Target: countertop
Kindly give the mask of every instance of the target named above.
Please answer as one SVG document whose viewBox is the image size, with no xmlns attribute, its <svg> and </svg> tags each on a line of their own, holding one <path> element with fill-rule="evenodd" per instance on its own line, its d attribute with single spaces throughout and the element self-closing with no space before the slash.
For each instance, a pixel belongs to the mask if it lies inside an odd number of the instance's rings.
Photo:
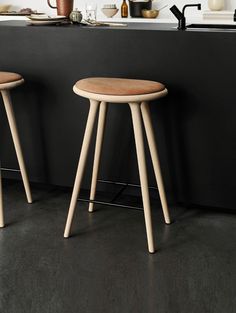
<svg viewBox="0 0 236 313">
<path fill-rule="evenodd" d="M 93 26 L 73 25 L 69 24 L 41 26 L 30 25 L 27 21 L 19 20 L 11 20 L 7 21 L 0 21 L 0 27 L 16 27 L 39 28 L 46 29 L 50 28 L 55 30 L 55 28 L 61 29 L 62 28 L 75 29 L 73 30 L 86 29 L 93 30 L 97 29 L 110 30 L 120 30 L 124 31 L 128 30 L 147 31 L 167 31 L 183 33 L 192 32 L 202 32 L 207 33 L 205 32 L 216 33 L 235 33 L 236 29 L 219 29 L 209 28 L 197 29 L 199 28 L 193 29 L 187 29 L 183 31 L 179 31 L 177 28 L 177 23 L 152 23 L 144 22 L 140 23 L 136 22 L 129 23 L 123 22 L 127 26 Z M 222 21 L 205 21 L 206 24 L 226 24 Z M 200 23 L 203 24 L 203 22 Z M 190 24 L 192 23 L 187 23 Z"/>
<path fill-rule="evenodd" d="M 83 29 L 107 29 L 138 30 L 176 30 L 177 23 L 174 23 L 136 23 L 138 22 L 126 23 L 124 20 L 123 23 L 127 26 L 93 26 L 73 25 L 69 24 L 41 26 L 30 25 L 29 22 L 20 20 L 13 20 L 9 21 L 2 21 L 0 22 L 0 26 L 18 27 L 22 27 L 45 28 L 45 27 L 50 28 L 58 28 L 58 29 L 62 28 Z"/>
</svg>

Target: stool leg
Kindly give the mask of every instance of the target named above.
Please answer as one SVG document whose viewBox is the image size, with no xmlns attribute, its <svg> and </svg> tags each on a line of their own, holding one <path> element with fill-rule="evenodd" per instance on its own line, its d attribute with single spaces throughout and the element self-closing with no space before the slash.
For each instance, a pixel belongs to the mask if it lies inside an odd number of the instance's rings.
<svg viewBox="0 0 236 313">
<path fill-rule="evenodd" d="M 4 215 L 3 208 L 2 189 L 2 184 L 1 173 L 1 169 L 0 171 L 0 227 L 3 228 L 4 226 Z"/>
<path fill-rule="evenodd" d="M 71 200 L 68 214 L 65 228 L 64 237 L 68 239 L 69 235 L 73 218 L 76 205 L 80 189 L 84 171 L 87 157 L 90 143 L 92 135 L 94 124 L 96 117 L 97 110 L 99 105 L 99 102 L 94 100 L 90 100 L 90 108 L 85 131 L 81 150 L 78 166 L 74 185 Z"/>
<path fill-rule="evenodd" d="M 149 147 L 153 165 L 154 170 L 158 188 L 164 216 L 165 222 L 166 224 L 170 224 L 170 220 L 169 211 L 166 198 L 164 186 L 161 171 L 157 147 L 155 140 L 153 128 L 151 118 L 149 106 L 148 102 L 143 102 L 141 105 L 141 109 L 144 125 L 146 132 Z"/>
<path fill-rule="evenodd" d="M 143 137 L 142 128 L 142 122 L 140 108 L 140 103 L 129 103 L 130 106 L 132 117 L 134 132 L 136 147 L 138 163 L 139 172 L 141 187 L 143 203 L 146 228 L 147 235 L 148 247 L 150 254 L 155 252 L 153 236 L 151 211 L 149 195 L 148 182 L 145 157 Z"/>
<path fill-rule="evenodd" d="M 95 149 L 94 160 L 92 176 L 92 180 L 90 194 L 90 200 L 94 200 L 95 198 L 98 174 L 99 166 L 101 154 L 102 145 L 104 134 L 105 123 L 106 117 L 107 107 L 107 103 L 105 102 L 101 102 L 99 112 L 98 124 L 97 129 L 96 145 Z M 94 210 L 94 203 L 89 203 L 89 212 L 93 212 Z"/>
<path fill-rule="evenodd" d="M 19 165 L 22 177 L 25 190 L 28 203 L 32 203 L 32 199 L 30 187 L 27 174 L 25 165 L 22 151 L 20 142 L 17 128 L 13 109 L 10 94 L 8 90 L 3 90 L 1 91 L 5 108 L 12 136 Z"/>
</svg>

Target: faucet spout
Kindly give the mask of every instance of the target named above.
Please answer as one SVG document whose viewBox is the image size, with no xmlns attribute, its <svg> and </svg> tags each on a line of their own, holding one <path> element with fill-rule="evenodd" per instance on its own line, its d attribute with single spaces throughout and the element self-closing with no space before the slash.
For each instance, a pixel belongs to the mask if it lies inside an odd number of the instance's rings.
<svg viewBox="0 0 236 313">
<path fill-rule="evenodd" d="M 188 4 L 184 6 L 182 10 L 183 16 L 185 13 L 185 9 L 188 7 L 197 7 L 198 10 L 201 10 L 201 4 Z"/>
<path fill-rule="evenodd" d="M 178 6 L 173 5 L 170 9 L 170 10 L 175 16 L 178 20 L 178 29 L 180 30 L 184 30 L 186 29 L 186 25 L 185 10 L 188 7 L 197 7 L 198 10 L 201 10 L 201 4 L 187 4 L 183 7 L 182 12 L 176 7 Z"/>
</svg>

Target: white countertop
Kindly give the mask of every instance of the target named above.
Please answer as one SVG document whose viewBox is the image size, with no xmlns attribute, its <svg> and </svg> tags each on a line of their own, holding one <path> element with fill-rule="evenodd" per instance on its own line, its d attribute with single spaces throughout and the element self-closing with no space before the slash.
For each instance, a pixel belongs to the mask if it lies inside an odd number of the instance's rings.
<svg viewBox="0 0 236 313">
<path fill-rule="evenodd" d="M 128 18 L 114 17 L 112 18 L 100 18 L 99 21 L 110 22 L 124 22 L 122 23 L 130 22 L 128 23 L 133 22 L 138 23 L 136 22 L 145 23 L 173 23 L 177 24 L 177 20 L 174 18 L 158 18 L 154 19 L 136 18 Z M 189 16 L 186 21 L 188 25 L 190 23 L 212 24 L 236 24 L 236 22 L 232 22 L 234 21 L 230 19 L 203 19 L 202 16 Z M 0 16 L 0 21 L 17 20 L 28 20 L 27 17 L 23 16 Z"/>
</svg>

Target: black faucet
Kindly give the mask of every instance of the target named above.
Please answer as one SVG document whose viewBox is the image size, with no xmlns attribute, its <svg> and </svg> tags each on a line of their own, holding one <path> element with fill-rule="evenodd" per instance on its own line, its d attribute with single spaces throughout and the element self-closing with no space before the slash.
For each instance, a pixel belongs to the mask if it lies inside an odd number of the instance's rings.
<svg viewBox="0 0 236 313">
<path fill-rule="evenodd" d="M 201 4 L 187 4 L 183 7 L 182 12 L 175 6 L 175 5 L 170 8 L 170 10 L 175 16 L 178 20 L 178 29 L 181 30 L 185 30 L 186 28 L 186 19 L 184 14 L 187 7 L 197 7 L 198 10 L 201 10 Z"/>
</svg>

